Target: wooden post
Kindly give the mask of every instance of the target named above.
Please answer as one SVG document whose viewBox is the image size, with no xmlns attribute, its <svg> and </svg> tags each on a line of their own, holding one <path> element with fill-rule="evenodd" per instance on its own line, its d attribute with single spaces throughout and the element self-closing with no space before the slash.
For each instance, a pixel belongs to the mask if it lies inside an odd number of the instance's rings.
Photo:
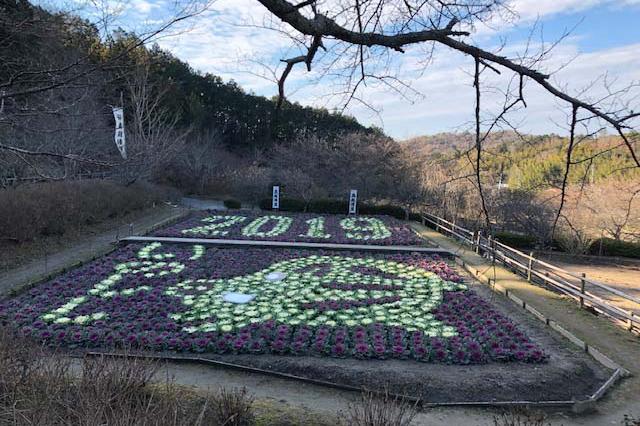
<svg viewBox="0 0 640 426">
<path fill-rule="evenodd" d="M 479 229 L 477 232 L 477 236 L 475 248 L 475 251 L 478 255 L 480 251 L 481 234 L 481 232 Z"/>
<path fill-rule="evenodd" d="M 439 232 L 440 232 L 440 219 L 437 215 L 436 217 L 436 231 Z"/>
<path fill-rule="evenodd" d="M 527 281 L 531 283 L 532 273 L 533 257 L 534 251 L 530 252 L 529 257 L 527 272 Z"/>
<path fill-rule="evenodd" d="M 582 296 L 585 292 L 585 287 L 586 281 L 585 283 L 586 273 L 583 272 L 581 275 L 582 275 L 580 290 Z M 583 308 L 584 308 L 584 299 L 581 295 L 580 300 L 580 307 Z"/>
</svg>

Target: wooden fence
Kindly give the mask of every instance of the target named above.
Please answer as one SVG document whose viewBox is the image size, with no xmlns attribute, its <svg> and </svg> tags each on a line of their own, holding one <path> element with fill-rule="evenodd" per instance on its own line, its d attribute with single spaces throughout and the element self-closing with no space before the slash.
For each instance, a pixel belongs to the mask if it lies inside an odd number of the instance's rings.
<svg viewBox="0 0 640 426">
<path fill-rule="evenodd" d="M 625 293 L 604 283 L 587 278 L 585 273 L 577 274 L 563 269 L 534 257 L 532 252 L 526 253 L 501 243 L 490 236 L 484 236 L 481 231 L 471 231 L 432 214 L 424 213 L 422 217 L 424 225 L 428 224 L 436 230 L 472 247 L 474 251 L 504 265 L 516 273 L 524 277 L 530 282 L 544 286 L 559 292 L 575 300 L 583 308 L 607 317 L 628 330 L 636 333 L 640 332 L 640 317 L 633 310 L 640 310 L 640 298 Z M 632 309 L 625 308 L 632 305 Z"/>
</svg>

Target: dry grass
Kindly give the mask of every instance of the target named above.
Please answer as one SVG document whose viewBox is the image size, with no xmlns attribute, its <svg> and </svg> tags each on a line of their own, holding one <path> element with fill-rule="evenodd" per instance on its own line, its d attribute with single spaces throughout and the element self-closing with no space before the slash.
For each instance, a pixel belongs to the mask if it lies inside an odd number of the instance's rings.
<svg viewBox="0 0 640 426">
<path fill-rule="evenodd" d="M 46 426 L 53 425 L 141 425 L 162 425 L 173 426 L 192 425 L 241 426 L 253 424 L 252 400 L 245 390 L 225 390 L 218 393 L 201 395 L 182 388 L 167 380 L 159 384 L 150 382 L 158 371 L 158 364 L 138 359 L 123 360 L 103 358 L 86 359 L 77 362 L 56 354 L 0 331 L 0 425 Z"/>
<path fill-rule="evenodd" d="M 87 180 L 85 181 L 51 182 L 27 185 L 0 190 L 0 240 L 19 242 L 28 241 L 45 236 L 60 235 L 83 226 L 95 224 L 133 211 L 143 209 L 170 197 L 175 194 L 165 188 L 142 183 L 125 186 L 112 182 Z"/>
<path fill-rule="evenodd" d="M 547 418 L 545 414 L 540 412 L 523 409 L 517 409 L 506 412 L 499 416 L 494 416 L 494 426 L 545 426 L 550 425 L 545 418 Z"/>
<path fill-rule="evenodd" d="M 391 396 L 387 389 L 382 394 L 364 390 L 361 395 L 361 399 L 358 403 L 350 404 L 346 412 L 341 415 L 344 424 L 351 426 L 409 426 L 417 414 L 417 408 L 418 402 L 411 402 L 396 396 Z"/>
</svg>

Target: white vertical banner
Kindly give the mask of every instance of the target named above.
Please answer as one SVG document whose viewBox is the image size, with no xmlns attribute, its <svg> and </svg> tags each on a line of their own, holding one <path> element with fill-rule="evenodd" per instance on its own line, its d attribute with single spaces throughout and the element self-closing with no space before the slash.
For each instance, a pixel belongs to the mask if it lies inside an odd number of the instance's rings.
<svg viewBox="0 0 640 426">
<path fill-rule="evenodd" d="M 349 200 L 349 214 L 356 214 L 357 208 L 357 190 L 353 189 L 350 191 Z"/>
<path fill-rule="evenodd" d="M 280 197 L 280 187 L 278 186 L 273 186 L 272 197 L 272 209 L 276 210 L 279 209 Z"/>
<path fill-rule="evenodd" d="M 117 147 L 123 159 L 127 160 L 126 147 L 126 143 L 124 125 L 124 119 L 123 108 L 119 107 L 112 107 L 112 109 L 115 121 L 115 132 L 114 139 Z"/>
</svg>

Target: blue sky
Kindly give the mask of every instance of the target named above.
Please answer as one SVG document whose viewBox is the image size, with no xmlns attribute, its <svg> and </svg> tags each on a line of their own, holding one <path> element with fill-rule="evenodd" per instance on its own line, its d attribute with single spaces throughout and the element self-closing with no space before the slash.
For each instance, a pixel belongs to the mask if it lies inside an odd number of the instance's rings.
<svg viewBox="0 0 640 426">
<path fill-rule="evenodd" d="M 512 0 L 512 6 L 519 16 L 510 22 L 496 20 L 490 28 L 478 28 L 471 38 L 485 48 L 496 48 L 506 37 L 507 45 L 506 52 L 511 55 L 521 51 L 535 22 L 547 41 L 554 41 L 567 30 L 577 26 L 568 38 L 561 43 L 543 66 L 550 70 L 565 67 L 552 77 L 555 83 L 575 93 L 604 74 L 615 88 L 640 80 L 640 0 Z M 272 96 L 278 91 L 273 81 L 258 76 L 270 74 L 261 64 L 277 68 L 280 58 L 291 56 L 291 44 L 286 36 L 259 27 L 271 21 L 270 14 L 255 0 L 215 0 L 210 10 L 195 18 L 172 34 L 156 41 L 201 72 L 210 72 L 236 81 L 247 90 L 261 95 Z M 394 65 L 402 78 L 418 92 L 406 99 L 373 84 L 368 86 L 361 95 L 377 112 L 356 103 L 346 110 L 364 124 L 381 126 L 389 134 L 399 139 L 418 135 L 467 129 L 473 117 L 473 90 L 469 73 L 472 63 L 468 58 L 445 49 L 438 49 L 434 61 L 424 69 L 420 64 L 423 53 L 420 49 L 409 49 L 407 53 L 394 58 Z M 157 25 L 173 13 L 174 0 L 95 0 L 86 4 L 81 0 L 41 0 L 40 4 L 53 8 L 72 8 L 91 19 L 99 19 L 90 4 L 105 4 L 118 12 L 108 27 L 121 26 L 130 30 L 144 31 Z M 529 108 L 511 117 L 523 131 L 534 133 L 566 133 L 566 107 L 530 83 L 525 90 Z M 306 73 L 302 67 L 292 73 L 288 86 L 289 98 L 303 104 L 333 108 L 341 106 L 334 95 L 336 81 L 326 77 L 318 83 L 319 71 Z M 488 114 L 501 99 L 497 94 L 487 93 L 484 99 Z M 584 95 L 595 98 L 603 94 L 602 79 Z M 504 86 L 506 77 L 487 76 L 487 85 Z"/>
</svg>

